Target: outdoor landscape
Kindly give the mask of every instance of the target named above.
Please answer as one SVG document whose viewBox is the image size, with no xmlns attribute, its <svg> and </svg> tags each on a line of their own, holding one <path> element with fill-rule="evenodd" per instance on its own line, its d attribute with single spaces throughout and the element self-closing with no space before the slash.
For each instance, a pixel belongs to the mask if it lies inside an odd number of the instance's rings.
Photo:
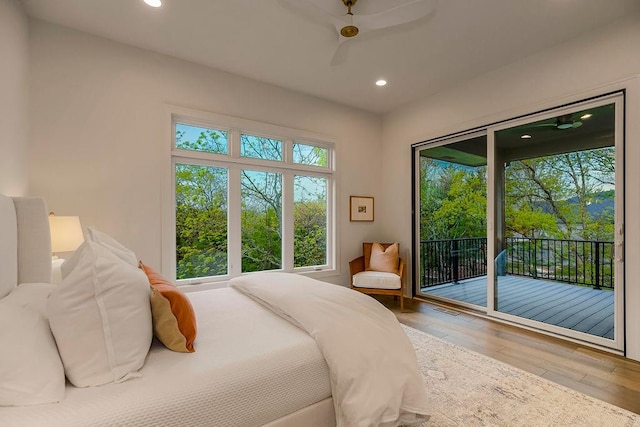
<svg viewBox="0 0 640 427">
<path fill-rule="evenodd" d="M 597 287 L 613 287 L 613 277 L 614 200 L 615 194 L 614 147 L 609 147 L 515 161 L 505 165 L 505 233 L 503 245 L 499 250 L 504 259 L 497 263 L 498 274 L 505 273 L 544 278 Z M 429 158 L 428 154 L 420 158 L 420 228 L 423 286 L 438 284 L 439 269 L 453 268 L 450 252 L 455 251 L 457 266 L 470 271 L 458 272 L 458 276 L 472 277 L 486 274 L 486 208 L 486 166 L 470 167 Z"/>
</svg>

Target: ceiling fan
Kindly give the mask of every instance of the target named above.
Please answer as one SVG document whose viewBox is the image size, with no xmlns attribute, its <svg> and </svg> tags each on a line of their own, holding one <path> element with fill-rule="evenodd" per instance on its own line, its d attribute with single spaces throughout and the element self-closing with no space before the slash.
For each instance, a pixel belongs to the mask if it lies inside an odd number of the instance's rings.
<svg viewBox="0 0 640 427">
<path fill-rule="evenodd" d="M 570 129 L 577 128 L 583 125 L 582 120 L 574 118 L 572 114 L 565 114 L 557 117 L 553 122 L 549 123 L 545 123 L 529 125 L 524 125 L 523 128 L 549 128 L 555 130 L 565 130 Z"/>
<path fill-rule="evenodd" d="M 381 11 L 376 13 L 366 14 L 357 13 L 356 3 L 361 4 L 367 0 L 341 0 L 346 10 L 346 14 L 336 14 L 335 5 L 328 7 L 329 3 L 325 1 L 321 2 L 317 0 L 280 0 L 285 6 L 297 14 L 311 20 L 325 25 L 330 24 L 336 30 L 338 44 L 331 60 L 331 65 L 340 65 L 345 61 L 346 57 L 345 43 L 356 38 L 362 38 L 365 34 L 398 26 L 426 18 L 434 13 L 437 0 L 409 0 L 404 3 Z"/>
</svg>

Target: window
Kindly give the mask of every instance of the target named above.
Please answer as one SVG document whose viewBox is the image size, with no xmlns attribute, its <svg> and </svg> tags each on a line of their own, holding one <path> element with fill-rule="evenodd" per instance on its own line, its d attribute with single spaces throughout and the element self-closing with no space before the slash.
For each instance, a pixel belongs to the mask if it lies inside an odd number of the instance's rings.
<svg viewBox="0 0 640 427">
<path fill-rule="evenodd" d="M 175 167 L 175 187 L 176 205 L 175 209 L 177 270 L 176 277 L 180 279 L 185 278 L 215 276 L 227 274 L 227 199 L 228 174 L 227 169 L 207 166 L 183 164 L 177 163 Z"/>
<path fill-rule="evenodd" d="M 241 136 L 241 156 L 269 160 L 282 161 L 282 141 L 275 139 L 243 134 Z"/>
<path fill-rule="evenodd" d="M 196 126 L 192 126 L 180 123 L 175 123 L 175 143 L 176 147 L 181 149 L 199 151 L 223 154 L 227 154 L 228 150 L 228 132 L 223 130 L 211 129 Z"/>
<path fill-rule="evenodd" d="M 224 280 L 248 272 L 274 270 L 304 272 L 335 270 L 333 190 L 335 186 L 333 163 L 334 152 L 332 143 L 309 133 L 230 117 L 195 113 L 193 118 L 189 114 L 172 115 L 172 189 L 171 206 L 166 209 L 170 218 L 165 249 L 169 277 L 173 272 L 178 281 L 184 283 Z"/>
<path fill-rule="evenodd" d="M 294 267 L 301 267 L 312 265 L 325 265 L 327 260 L 326 248 L 327 236 L 327 196 L 328 178 L 297 175 L 294 178 Z"/>
<path fill-rule="evenodd" d="M 327 166 L 327 161 L 328 149 L 325 147 L 321 147 L 299 143 L 293 143 L 293 162 L 297 164 L 311 165 L 325 167 Z"/>
<path fill-rule="evenodd" d="M 282 174 L 273 172 L 263 172 L 243 170 L 241 178 L 241 194 L 242 206 L 241 221 L 242 243 L 242 272 L 249 272 L 282 269 Z"/>
</svg>

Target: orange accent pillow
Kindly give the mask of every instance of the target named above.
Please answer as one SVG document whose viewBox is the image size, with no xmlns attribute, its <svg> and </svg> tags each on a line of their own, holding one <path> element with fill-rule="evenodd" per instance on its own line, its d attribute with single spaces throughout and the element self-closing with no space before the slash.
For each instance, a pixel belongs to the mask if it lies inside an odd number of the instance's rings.
<svg viewBox="0 0 640 427">
<path fill-rule="evenodd" d="M 397 242 L 384 249 L 382 245 L 378 243 L 373 243 L 371 253 L 369 264 L 369 270 L 383 272 L 398 273 L 399 255 L 399 246 Z"/>
<path fill-rule="evenodd" d="M 154 335 L 169 349 L 178 352 L 195 352 L 194 343 L 197 333 L 197 327 L 195 313 L 187 296 L 174 285 L 150 267 L 140 262 L 139 265 L 146 275 L 152 290 L 151 295 L 151 304 Z"/>
</svg>

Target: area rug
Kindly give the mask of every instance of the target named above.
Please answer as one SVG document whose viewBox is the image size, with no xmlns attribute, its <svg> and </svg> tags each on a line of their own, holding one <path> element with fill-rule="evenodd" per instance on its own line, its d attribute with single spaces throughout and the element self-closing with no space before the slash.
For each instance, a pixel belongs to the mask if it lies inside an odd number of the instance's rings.
<svg viewBox="0 0 640 427">
<path fill-rule="evenodd" d="M 535 375 L 404 325 L 404 329 L 414 346 L 429 398 L 431 419 L 422 426 L 576 426 L 582 427 L 623 426 L 640 426 L 640 416 L 636 414 L 562 386 Z"/>
</svg>

